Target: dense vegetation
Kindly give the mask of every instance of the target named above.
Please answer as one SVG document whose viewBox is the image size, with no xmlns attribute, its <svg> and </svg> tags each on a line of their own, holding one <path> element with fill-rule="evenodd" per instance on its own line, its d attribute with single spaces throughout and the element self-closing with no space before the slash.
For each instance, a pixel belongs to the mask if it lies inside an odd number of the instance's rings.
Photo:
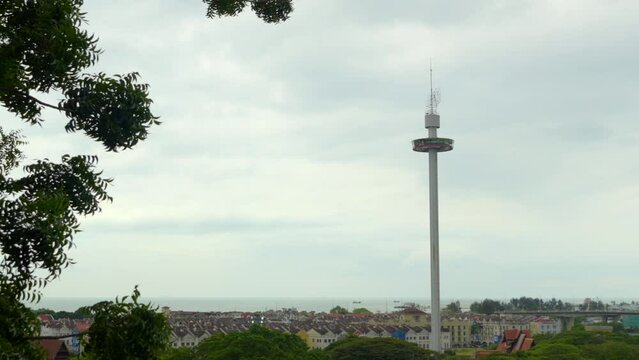
<svg viewBox="0 0 639 360">
<path fill-rule="evenodd" d="M 240 333 L 214 335 L 194 348 L 171 349 L 161 359 L 168 360 L 200 360 L 243 359 L 250 360 L 291 359 L 314 360 L 364 360 L 463 359 L 452 351 L 437 353 L 419 348 L 415 344 L 393 338 L 367 338 L 350 336 L 330 345 L 324 350 L 311 351 L 301 339 L 294 335 L 288 335 L 256 326 L 246 332 Z M 575 330 L 553 336 L 538 336 L 536 340 L 537 344 L 531 351 L 512 354 L 496 354 L 489 357 L 491 359 L 510 359 L 514 358 L 567 360 L 578 359 L 594 360 L 615 359 L 639 359 L 639 338 L 622 333 L 585 332 L 583 327 L 577 326 Z"/>
<path fill-rule="evenodd" d="M 444 307 L 443 311 L 448 314 L 451 315 L 462 313 L 462 310 L 460 301 L 454 301 Z"/>
<path fill-rule="evenodd" d="M 445 359 L 446 355 L 418 348 L 417 345 L 401 340 L 389 338 L 363 338 L 351 336 L 330 345 L 324 350 L 310 350 L 304 341 L 296 335 L 286 334 L 258 326 L 254 326 L 246 332 L 214 335 L 202 342 L 194 348 L 181 348 L 168 350 L 162 358 L 164 360 L 305 360 L 407 360 L 434 359 Z"/>
<path fill-rule="evenodd" d="M 46 314 L 50 315 L 55 319 L 84 319 L 90 317 L 90 313 L 86 310 L 86 307 L 82 307 L 72 312 L 68 311 L 55 311 L 47 308 L 43 308 L 33 309 L 32 311 L 35 315 L 42 314 Z"/>
<path fill-rule="evenodd" d="M 222 333 L 211 336 L 193 348 L 182 348 L 169 350 L 161 359 L 168 360 L 185 360 L 189 359 L 206 360 L 302 360 L 326 359 L 322 354 L 316 351 L 309 351 L 308 347 L 300 337 L 275 331 L 256 325 L 252 327 L 247 331 L 227 334 Z"/>
<path fill-rule="evenodd" d="M 416 344 L 410 343 L 403 340 L 388 338 L 366 338 L 351 336 L 334 343 L 330 345 L 324 350 L 328 359 L 333 360 L 384 360 L 388 359 L 399 360 L 445 359 L 446 355 L 419 348 Z"/>
<path fill-rule="evenodd" d="M 606 304 L 599 300 L 591 302 L 587 304 L 581 304 L 577 305 L 565 302 L 554 298 L 545 301 L 541 298 L 521 297 L 511 299 L 507 302 L 489 299 L 485 299 L 479 302 L 475 302 L 471 304 L 470 309 L 472 312 L 484 314 L 493 314 L 502 311 L 568 311 L 579 310 L 583 311 L 588 310 L 605 310 Z"/>
<path fill-rule="evenodd" d="M 339 314 L 343 315 L 351 313 L 354 314 L 371 314 L 373 313 L 369 310 L 365 308 L 354 308 L 352 312 L 350 312 L 345 308 L 338 305 L 338 306 L 333 307 L 329 312 L 329 313 L 334 314 Z"/>
<path fill-rule="evenodd" d="M 623 333 L 589 332 L 578 326 L 571 331 L 552 336 L 537 336 L 536 341 L 537 345 L 528 352 L 509 355 L 494 355 L 489 358 L 492 359 L 501 358 L 506 359 L 515 358 L 538 359 L 577 360 L 581 359 L 590 360 L 607 360 L 611 359 L 620 360 L 624 360 L 639 359 L 639 337 L 633 336 Z"/>
<path fill-rule="evenodd" d="M 549 300 L 544 300 L 540 298 L 524 297 L 513 298 L 508 301 L 502 301 L 490 299 L 485 299 L 481 301 L 472 303 L 470 309 L 474 313 L 491 314 L 502 311 L 592 311 L 605 310 L 610 305 L 604 303 L 600 300 L 596 300 L 581 304 L 574 304 L 553 298 Z M 611 305 L 630 305 L 627 303 L 623 303 L 618 304 L 613 301 Z M 632 305 L 636 304 L 633 300 Z"/>
</svg>

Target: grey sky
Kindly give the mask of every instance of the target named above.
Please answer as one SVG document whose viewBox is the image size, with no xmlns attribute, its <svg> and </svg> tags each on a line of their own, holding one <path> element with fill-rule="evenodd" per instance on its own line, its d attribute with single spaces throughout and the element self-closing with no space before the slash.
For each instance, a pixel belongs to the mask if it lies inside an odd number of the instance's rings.
<svg viewBox="0 0 639 360">
<path fill-rule="evenodd" d="M 127 293 L 138 283 L 145 296 L 257 296 L 427 297 L 429 293 L 427 186 L 427 157 L 411 151 L 411 139 L 424 136 L 423 119 L 427 90 L 427 63 L 433 59 L 436 86 L 442 90 L 440 135 L 456 139 L 455 151 L 443 155 L 440 162 L 442 297 L 557 296 L 639 297 L 637 218 L 639 211 L 639 134 L 638 90 L 639 29 L 636 25 L 639 1 L 390 1 L 297 0 L 291 20 L 279 25 L 264 24 L 249 11 L 238 18 L 207 20 L 201 0 L 87 1 L 88 29 L 98 35 L 104 54 L 95 70 L 110 73 L 137 71 L 151 86 L 154 110 L 164 123 L 134 150 L 109 155 L 84 135 L 63 133 L 64 118 L 52 111 L 44 128 L 30 128 L 3 111 L 1 123 L 24 129 L 30 140 L 27 156 L 56 158 L 65 153 L 98 153 L 106 175 L 117 179 L 111 193 L 116 199 L 97 216 L 85 220 L 71 255 L 78 262 L 45 290 L 47 296 L 111 296 Z"/>
</svg>

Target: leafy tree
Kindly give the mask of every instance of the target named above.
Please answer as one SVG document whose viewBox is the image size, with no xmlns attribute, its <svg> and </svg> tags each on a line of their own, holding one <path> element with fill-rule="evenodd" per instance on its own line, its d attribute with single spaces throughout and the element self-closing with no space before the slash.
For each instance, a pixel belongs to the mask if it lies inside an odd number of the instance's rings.
<svg viewBox="0 0 639 360">
<path fill-rule="evenodd" d="M 608 341 L 602 344 L 588 344 L 581 347 L 584 354 L 589 358 L 596 360 L 614 359 L 617 360 L 634 360 L 639 359 L 639 346 L 633 345 L 635 346 L 619 341 Z"/>
<path fill-rule="evenodd" d="M 195 356 L 193 348 L 185 347 L 181 347 L 179 348 L 172 348 L 168 350 L 160 356 L 160 360 L 192 360 Z"/>
<path fill-rule="evenodd" d="M 339 306 L 336 306 L 329 311 L 332 314 L 347 314 L 349 313 L 347 309 L 342 307 L 338 305 Z"/>
<path fill-rule="evenodd" d="M 90 339 L 85 345 L 85 352 L 90 355 L 92 359 L 100 360 L 121 359 L 139 360 L 148 359 L 158 359 L 159 355 L 167 348 L 171 329 L 167 320 L 157 307 L 153 307 L 149 304 L 142 304 L 138 302 L 140 294 L 136 286 L 130 299 L 126 296 L 113 302 L 109 301 L 101 302 L 85 308 L 93 317 L 94 321 L 89 330 L 88 335 Z"/>
<path fill-rule="evenodd" d="M 251 8 L 256 14 L 260 18 L 266 22 L 271 23 L 276 23 L 287 20 L 293 9 L 292 4 L 292 0 L 203 0 L 208 5 L 207 16 L 211 18 L 226 16 L 235 16 L 242 12 L 250 2 Z"/>
<path fill-rule="evenodd" d="M 100 53 L 96 37 L 82 28 L 86 22 L 81 0 L 2 0 L 0 4 L 0 105 L 21 120 L 33 125 L 41 125 L 45 120 L 44 109 L 53 109 L 63 114 L 67 120 L 65 127 L 66 132 L 82 132 L 103 145 L 108 152 L 132 149 L 138 142 L 146 139 L 152 127 L 159 124 L 158 119 L 152 112 L 147 84 L 139 83 L 137 72 L 113 75 L 86 73 L 87 69 L 98 61 Z M 97 157 L 62 155 L 60 161 L 40 160 L 23 167 L 24 176 L 17 178 L 11 176 L 24 158 L 19 148 L 25 141 L 18 133 L 0 129 L 0 358 L 31 358 L 38 351 L 26 340 L 37 335 L 39 330 L 34 314 L 22 304 L 20 300 L 40 300 L 40 290 L 73 262 L 66 254 L 79 230 L 79 217 L 99 213 L 101 202 L 112 200 L 106 191 L 111 180 L 103 177 L 95 168 Z M 292 0 L 206 0 L 209 17 L 236 15 L 248 5 L 266 22 L 286 21 L 292 9 Z M 91 310 L 100 316 L 127 307 L 122 304 L 98 305 Z M 48 94 L 59 96 L 63 99 L 56 104 L 43 101 L 43 96 Z M 107 336 L 109 332 L 95 329 L 91 342 L 100 343 L 99 336 Z M 127 310 L 133 314 L 139 304 Z M 155 337 L 149 343 L 157 344 Z"/>
<path fill-rule="evenodd" d="M 40 323 L 32 312 L 23 304 L 16 300 L 13 294 L 6 295 L 0 292 L 0 360 L 19 359 L 43 359 L 43 351 L 38 347 L 31 346 L 31 343 L 27 337 L 38 333 L 40 327 Z"/>
<path fill-rule="evenodd" d="M 346 338 L 329 345 L 325 350 L 330 355 L 330 359 L 335 360 L 385 360 L 389 359 L 398 360 L 442 359 L 444 359 L 445 355 L 420 348 L 415 344 L 401 340 L 390 338 L 369 338 L 350 336 Z"/>
<path fill-rule="evenodd" d="M 485 299 L 480 302 L 475 302 L 471 304 L 470 309 L 472 312 L 484 314 L 493 314 L 499 311 L 504 310 L 504 306 L 501 302 L 494 300 L 489 299 Z"/>
<path fill-rule="evenodd" d="M 157 123 L 157 118 L 151 114 L 146 84 L 136 84 L 137 74 L 108 77 L 104 74 L 87 75 L 81 72 L 97 61 L 99 53 L 94 36 L 80 28 L 84 21 L 80 0 L 59 0 L 37 1 L 8 0 L 0 2 L 0 104 L 19 118 L 31 124 L 41 124 L 44 120 L 41 112 L 46 106 L 64 113 L 69 120 L 65 127 L 68 132 L 82 131 L 103 144 L 107 150 L 128 149 L 147 136 L 149 127 Z M 19 148 L 25 142 L 17 133 L 1 131 L 0 206 L 0 250 L 2 254 L 0 265 L 0 291 L 3 296 L 15 299 L 38 300 L 40 295 L 38 290 L 60 274 L 71 262 L 66 253 L 79 229 L 78 216 L 92 215 L 100 210 L 100 202 L 111 199 L 106 191 L 111 180 L 102 178 L 94 168 L 98 157 L 64 155 L 59 163 L 43 160 L 24 166 L 25 177 L 13 179 L 10 174 L 24 158 Z M 54 92 L 64 95 L 64 100 L 52 105 L 38 99 L 36 95 Z"/>
<path fill-rule="evenodd" d="M 86 307 L 82 307 L 73 312 L 65 311 L 55 311 L 47 308 L 43 308 L 32 310 L 34 314 L 38 315 L 39 314 L 47 314 L 51 315 L 55 319 L 62 319 L 66 318 L 71 319 L 83 319 L 88 318 L 92 315 L 87 311 L 86 312 Z"/>
<path fill-rule="evenodd" d="M 302 360 L 316 359 L 318 355 L 309 353 L 308 348 L 302 339 L 295 335 L 283 333 L 255 325 L 251 327 L 248 331 L 227 334 L 221 333 L 212 336 L 202 342 L 196 347 L 194 359 L 211 360 Z"/>
<path fill-rule="evenodd" d="M 356 308 L 351 312 L 354 314 L 374 314 L 371 311 L 365 308 Z"/>
<path fill-rule="evenodd" d="M 524 297 L 517 298 L 512 298 L 506 306 L 507 307 L 512 310 L 540 310 L 544 308 L 544 303 L 542 299 L 538 298 Z"/>
<path fill-rule="evenodd" d="M 0 189 L 0 252 L 2 256 L 0 263 L 0 297 L 4 300 L 2 304 L 5 320 L 0 325 L 0 353 L 7 356 L 21 356 L 32 351 L 30 343 L 25 340 L 40 333 L 35 316 L 20 300 L 40 300 L 38 289 L 60 274 L 63 269 L 71 263 L 65 252 L 72 244 L 73 235 L 78 231 L 77 215 L 92 214 L 99 210 L 99 202 L 109 198 L 105 191 L 110 180 L 101 179 L 93 169 L 95 158 L 83 156 L 64 156 L 61 163 L 55 164 L 45 159 L 24 167 L 27 176 L 17 179 L 10 178 L 9 172 L 19 164 L 22 156 L 17 146 L 21 143 L 16 132 L 5 133 L 0 129 L 1 154 Z"/>
<path fill-rule="evenodd" d="M 533 349 L 525 353 L 525 357 L 533 359 L 589 359 L 593 360 L 616 359 L 635 359 L 639 358 L 639 338 L 627 334 L 619 333 L 588 332 L 576 327 L 570 331 L 555 335 L 536 336 L 535 340 L 537 344 Z"/>
<path fill-rule="evenodd" d="M 476 335 L 480 334 L 483 328 L 483 325 L 479 322 L 473 321 L 472 325 L 471 326 L 471 333 L 472 335 Z"/>
<path fill-rule="evenodd" d="M 462 312 L 460 301 L 454 301 L 447 305 L 444 309 L 444 311 L 450 314 L 458 314 Z"/>
<path fill-rule="evenodd" d="M 541 358 L 549 359 L 564 360 L 579 360 L 584 358 L 584 354 L 577 346 L 569 344 L 552 343 L 547 345 L 541 345 L 530 351 L 531 355 L 537 356 Z"/>
</svg>

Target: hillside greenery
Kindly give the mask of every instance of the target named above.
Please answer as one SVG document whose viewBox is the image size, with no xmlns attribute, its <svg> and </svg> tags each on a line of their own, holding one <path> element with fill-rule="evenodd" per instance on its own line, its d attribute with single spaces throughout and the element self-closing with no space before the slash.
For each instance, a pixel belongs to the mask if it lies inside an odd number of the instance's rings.
<svg viewBox="0 0 639 360">
<path fill-rule="evenodd" d="M 419 348 L 416 344 L 401 340 L 389 338 L 364 338 L 353 336 L 349 336 L 330 345 L 325 350 L 310 350 L 304 341 L 296 335 L 286 334 L 255 325 L 247 331 L 227 334 L 217 334 L 208 338 L 193 348 L 178 348 L 168 350 L 160 359 L 165 360 L 308 360 L 396 360 L 447 359 L 449 355 L 441 354 Z"/>
<path fill-rule="evenodd" d="M 552 335 L 538 336 L 535 338 L 536 344 L 530 351 L 514 354 L 506 355 L 502 354 L 489 356 L 489 359 L 509 359 L 513 358 L 538 359 L 577 360 L 581 359 L 588 360 L 607 360 L 611 359 L 620 360 L 628 360 L 639 359 L 639 337 L 626 334 L 622 332 L 592 332 L 586 331 L 579 326 L 570 331 L 551 336 Z"/>
</svg>

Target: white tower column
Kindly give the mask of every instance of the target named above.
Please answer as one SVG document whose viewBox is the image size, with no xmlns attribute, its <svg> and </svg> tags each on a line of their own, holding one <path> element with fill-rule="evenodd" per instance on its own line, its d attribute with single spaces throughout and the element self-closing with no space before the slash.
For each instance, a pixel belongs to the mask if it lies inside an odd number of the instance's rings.
<svg viewBox="0 0 639 360">
<path fill-rule="evenodd" d="M 413 141 L 413 150 L 419 152 L 427 152 L 429 157 L 429 177 L 430 249 L 431 301 L 431 340 L 430 349 L 441 352 L 441 339 L 440 288 L 439 243 L 438 187 L 438 152 L 443 152 L 452 150 L 454 142 L 452 139 L 442 138 L 437 138 L 437 130 L 440 126 L 440 118 L 436 111 L 437 104 L 439 100 L 437 94 L 433 93 L 432 86 L 432 69 L 431 71 L 431 92 L 430 107 L 425 117 L 425 126 L 428 130 L 428 138 L 417 139 Z"/>
</svg>

